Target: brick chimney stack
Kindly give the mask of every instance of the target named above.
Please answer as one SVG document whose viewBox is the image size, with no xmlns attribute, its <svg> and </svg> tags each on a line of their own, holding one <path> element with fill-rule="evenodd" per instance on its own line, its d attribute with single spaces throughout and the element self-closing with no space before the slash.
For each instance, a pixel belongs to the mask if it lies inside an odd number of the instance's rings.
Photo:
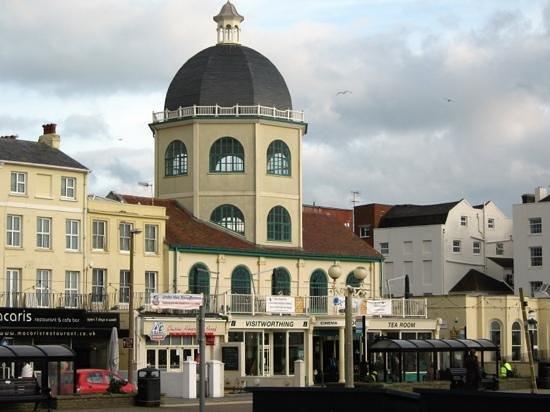
<svg viewBox="0 0 550 412">
<path fill-rule="evenodd" d="M 59 149 L 60 145 L 60 136 L 56 132 L 56 124 L 54 123 L 43 124 L 43 135 L 40 136 L 38 140 L 39 143 L 45 144 L 55 149 Z"/>
</svg>

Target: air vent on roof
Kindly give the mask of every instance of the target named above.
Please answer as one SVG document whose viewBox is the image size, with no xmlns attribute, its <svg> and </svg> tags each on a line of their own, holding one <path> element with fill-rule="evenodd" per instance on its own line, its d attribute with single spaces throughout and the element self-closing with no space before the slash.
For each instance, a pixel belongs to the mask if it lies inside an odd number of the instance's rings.
<svg viewBox="0 0 550 412">
<path fill-rule="evenodd" d="M 520 197 L 522 197 L 522 203 L 534 203 L 535 201 L 535 195 L 533 194 L 524 194 Z"/>
</svg>

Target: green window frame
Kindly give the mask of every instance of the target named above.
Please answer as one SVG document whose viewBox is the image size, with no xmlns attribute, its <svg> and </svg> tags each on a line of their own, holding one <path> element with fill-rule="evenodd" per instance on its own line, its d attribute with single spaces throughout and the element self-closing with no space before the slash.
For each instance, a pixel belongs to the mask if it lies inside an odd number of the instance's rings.
<svg viewBox="0 0 550 412">
<path fill-rule="evenodd" d="M 348 275 L 346 279 L 346 285 L 349 286 L 356 288 L 359 288 L 361 285 L 361 280 L 357 279 L 355 276 L 353 271 L 351 271 Z"/>
<path fill-rule="evenodd" d="M 267 152 L 267 173 L 269 174 L 283 176 L 291 176 L 291 156 L 290 151 L 286 143 L 281 140 L 274 140 L 269 146 Z"/>
<path fill-rule="evenodd" d="M 188 172 L 188 155 L 186 147 L 184 143 L 179 140 L 175 140 L 170 143 L 167 148 L 165 152 L 165 176 L 175 176 L 186 175 Z"/>
<path fill-rule="evenodd" d="M 328 296 L 328 282 L 327 277 L 324 271 L 320 269 L 316 269 L 311 275 L 310 280 L 310 296 Z"/>
<path fill-rule="evenodd" d="M 290 216 L 288 212 L 284 207 L 280 206 L 274 206 L 270 211 L 268 215 L 267 222 L 267 239 L 274 241 L 284 241 L 288 242 L 291 241 L 291 220 Z"/>
<path fill-rule="evenodd" d="M 210 220 L 214 223 L 225 228 L 241 235 L 245 235 L 245 221 L 244 216 L 241 210 L 235 206 L 229 204 L 225 204 L 219 206 L 212 212 Z"/>
<path fill-rule="evenodd" d="M 271 290 L 272 295 L 278 295 L 291 296 L 291 287 L 290 274 L 286 268 L 280 267 L 274 269 L 272 275 L 272 292 Z"/>
<path fill-rule="evenodd" d="M 190 293 L 195 294 L 199 294 L 203 293 L 207 297 L 210 293 L 210 272 L 207 266 L 201 263 L 197 263 L 190 269 L 189 276 L 189 289 Z"/>
<path fill-rule="evenodd" d="M 240 265 L 233 270 L 231 278 L 231 294 L 240 294 L 251 295 L 251 276 L 250 272 L 247 267 Z"/>
<path fill-rule="evenodd" d="M 243 146 L 239 141 L 232 137 L 227 136 L 219 139 L 211 146 L 210 153 L 210 160 L 209 171 L 212 173 L 244 173 L 244 165 L 245 159 Z"/>
</svg>

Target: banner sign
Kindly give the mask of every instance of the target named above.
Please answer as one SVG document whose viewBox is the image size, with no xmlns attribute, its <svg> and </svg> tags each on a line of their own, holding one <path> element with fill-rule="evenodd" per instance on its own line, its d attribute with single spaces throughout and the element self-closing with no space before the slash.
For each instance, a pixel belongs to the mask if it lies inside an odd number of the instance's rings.
<svg viewBox="0 0 550 412">
<path fill-rule="evenodd" d="M 295 313 L 295 302 L 293 297 L 287 296 L 266 296 L 266 312 L 271 313 L 276 313 L 291 314 Z"/>
<path fill-rule="evenodd" d="M 58 337 L 79 337 L 110 336 L 112 327 L 119 328 L 119 314 L 107 312 L 105 313 L 87 312 L 80 309 L 68 309 L 10 308 L 0 308 L 0 336 Z"/>
<path fill-rule="evenodd" d="M 367 300 L 367 315 L 374 316 L 392 316 L 392 304 L 390 299 L 382 299 L 380 300 Z"/>
<path fill-rule="evenodd" d="M 188 310 L 198 310 L 203 302 L 203 294 L 188 294 L 166 293 L 153 293 L 151 296 L 151 309 L 165 309 Z"/>
</svg>

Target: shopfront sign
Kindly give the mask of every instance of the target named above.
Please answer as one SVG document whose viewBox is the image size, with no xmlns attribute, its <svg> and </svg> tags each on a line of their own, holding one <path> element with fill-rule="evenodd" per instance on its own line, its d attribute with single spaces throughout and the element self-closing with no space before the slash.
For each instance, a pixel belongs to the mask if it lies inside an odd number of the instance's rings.
<svg viewBox="0 0 550 412">
<path fill-rule="evenodd" d="M 166 338 L 167 334 L 164 323 L 160 322 L 154 322 L 149 334 L 150 339 L 154 341 L 162 341 Z"/>
<path fill-rule="evenodd" d="M 198 310 L 203 302 L 203 294 L 188 294 L 166 293 L 153 293 L 151 296 L 151 309 L 165 309 L 188 310 Z"/>
<path fill-rule="evenodd" d="M 289 314 L 295 313 L 295 305 L 294 298 L 289 296 L 266 296 L 266 312 L 270 313 L 274 313 Z"/>
<path fill-rule="evenodd" d="M 372 316 L 392 316 L 392 303 L 390 299 L 382 299 L 380 300 L 367 300 L 367 315 Z"/>
<path fill-rule="evenodd" d="M 157 320 L 145 320 L 143 325 L 145 334 L 154 341 L 153 334 L 159 336 L 158 340 L 163 340 L 164 338 L 160 339 L 160 335 L 156 333 L 159 331 L 159 325 L 162 325 L 162 329 L 165 335 L 163 336 L 196 336 L 197 332 L 197 328 L 196 321 L 179 321 L 175 319 L 161 319 Z M 225 335 L 225 321 L 216 320 L 218 321 L 205 321 L 205 335 Z"/>
<path fill-rule="evenodd" d="M 61 308 L 57 309 L 21 308 L 10 308 L 2 307 L 0 311 L 0 336 L 17 337 L 81 337 L 110 336 L 113 327 L 119 328 L 119 313 L 101 313 L 89 312 L 79 309 L 67 309 Z"/>
<path fill-rule="evenodd" d="M 437 325 L 437 321 L 434 319 L 416 319 L 412 318 L 396 319 L 382 319 L 371 318 L 369 321 L 369 330 L 412 330 L 431 331 L 436 329 Z"/>
<path fill-rule="evenodd" d="M 309 328 L 309 319 L 302 319 L 278 317 L 276 318 L 257 318 L 235 319 L 231 320 L 230 325 L 231 329 L 305 329 Z"/>
</svg>

